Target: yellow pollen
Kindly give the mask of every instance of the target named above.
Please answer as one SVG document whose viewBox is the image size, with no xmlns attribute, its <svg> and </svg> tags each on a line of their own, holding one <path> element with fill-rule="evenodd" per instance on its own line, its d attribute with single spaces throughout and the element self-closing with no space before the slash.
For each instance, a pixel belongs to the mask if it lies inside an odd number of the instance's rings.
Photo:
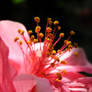
<svg viewBox="0 0 92 92">
<path fill-rule="evenodd" d="M 60 60 L 61 64 L 67 64 L 67 61 L 62 60 L 61 62 Z"/>
<path fill-rule="evenodd" d="M 75 33 L 72 29 L 70 32 L 71 37 L 73 35 L 75 35 Z"/>
<path fill-rule="evenodd" d="M 51 55 L 49 51 L 46 52 L 47 57 L 49 57 Z"/>
<path fill-rule="evenodd" d="M 24 30 L 23 30 L 19 33 L 22 35 L 24 35 Z"/>
<path fill-rule="evenodd" d="M 70 43 L 70 45 L 68 45 L 68 48 L 71 49 L 73 47 Z"/>
<path fill-rule="evenodd" d="M 43 38 L 44 36 L 44 34 L 43 33 L 39 33 L 39 37 Z"/>
<path fill-rule="evenodd" d="M 19 41 L 19 37 L 15 37 L 14 40 L 15 43 L 18 39 Z"/>
<path fill-rule="evenodd" d="M 57 82 L 60 82 L 62 80 L 56 79 Z"/>
<path fill-rule="evenodd" d="M 54 57 L 55 60 L 59 62 L 59 60 L 60 62 L 59 57 Z"/>
<path fill-rule="evenodd" d="M 61 38 L 64 37 L 64 33 L 60 33 L 60 35 L 59 35 Z"/>
<path fill-rule="evenodd" d="M 28 34 L 32 34 L 32 30 L 30 30 L 29 29 Z"/>
<path fill-rule="evenodd" d="M 78 56 L 79 53 L 77 51 L 73 53 L 75 54 L 73 55 Z"/>
<path fill-rule="evenodd" d="M 38 23 L 40 22 L 40 18 L 38 17 L 34 17 L 34 21 Z"/>
<path fill-rule="evenodd" d="M 38 39 L 34 39 L 34 41 L 32 42 L 37 43 L 38 41 Z"/>
<path fill-rule="evenodd" d="M 40 32 L 41 28 L 40 26 L 36 26 L 35 31 L 35 33 Z"/>
<path fill-rule="evenodd" d="M 56 50 L 54 50 L 53 49 L 52 54 L 56 54 Z"/>
<path fill-rule="evenodd" d="M 61 74 L 60 73 L 56 73 L 57 76 L 60 81 L 62 78 Z"/>
<path fill-rule="evenodd" d="M 65 45 L 66 44 L 68 40 L 64 40 Z"/>
<path fill-rule="evenodd" d="M 62 73 L 66 74 L 67 73 L 66 70 L 62 70 Z"/>
<path fill-rule="evenodd" d="M 60 22 L 56 20 L 55 22 L 54 20 L 54 25 L 58 25 L 59 23 Z"/>
<path fill-rule="evenodd" d="M 49 18 L 47 19 L 48 23 L 49 24 L 50 24 L 51 26 L 52 22 L 51 18 Z"/>
<path fill-rule="evenodd" d="M 46 29 L 47 32 L 51 32 L 52 30 L 52 28 L 48 27 Z"/>
<path fill-rule="evenodd" d="M 56 51 L 60 54 L 61 54 L 63 53 L 59 50 Z"/>
<path fill-rule="evenodd" d="M 19 33 L 23 30 L 20 29 L 18 29 L 18 33 Z"/>
<path fill-rule="evenodd" d="M 35 37 L 36 36 L 32 35 L 31 36 L 30 40 L 33 41 Z"/>
<path fill-rule="evenodd" d="M 51 66 L 54 67 L 56 65 L 53 63 L 51 63 Z"/>
<path fill-rule="evenodd" d="M 71 41 L 66 41 L 66 45 L 71 45 Z"/>
<path fill-rule="evenodd" d="M 31 44 L 31 41 L 27 41 L 28 44 Z"/>
<path fill-rule="evenodd" d="M 61 30 L 61 26 L 57 26 L 57 29 L 58 31 Z"/>
<path fill-rule="evenodd" d="M 20 40 L 19 43 L 19 45 L 22 45 L 22 40 Z"/>
</svg>

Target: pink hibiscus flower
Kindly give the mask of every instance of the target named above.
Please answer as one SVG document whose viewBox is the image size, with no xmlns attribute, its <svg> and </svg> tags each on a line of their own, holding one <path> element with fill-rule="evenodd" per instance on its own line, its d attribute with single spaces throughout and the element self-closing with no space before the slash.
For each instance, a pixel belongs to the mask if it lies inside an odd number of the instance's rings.
<svg viewBox="0 0 92 92">
<path fill-rule="evenodd" d="M 64 33 L 60 33 L 60 36 L 56 42 L 54 44 L 53 41 L 54 39 L 56 34 L 55 30 L 57 29 L 58 30 L 61 28 L 60 27 L 56 25 L 60 22 L 56 21 L 54 22 L 55 28 L 51 35 L 52 28 L 51 30 L 50 23 L 52 22 L 49 18 L 49 21 L 47 25 L 49 25 L 46 29 L 45 35 L 45 39 L 42 43 L 41 41 L 43 36 L 44 35 L 40 32 L 41 28 L 38 24 L 40 20 L 38 19 L 40 18 L 36 17 L 35 20 L 37 24 L 35 31 L 37 34 L 37 39 L 35 39 L 33 35 L 31 35 L 31 39 L 28 34 L 29 33 L 30 35 L 32 32 L 32 30 L 31 30 L 27 32 L 26 28 L 20 23 L 12 21 L 4 20 L 6 21 L 0 21 L 0 92 L 92 92 L 92 77 L 88 77 L 78 72 L 85 72 L 91 74 L 92 74 L 92 66 L 88 61 L 83 50 L 84 49 L 72 47 L 74 46 L 71 45 L 70 37 L 74 34 L 73 30 L 70 34 L 71 34 L 68 39 L 63 42 L 65 42 L 63 46 L 57 52 L 53 49 L 57 42 L 58 42 L 64 37 Z M 64 48 L 69 47 L 66 49 Z M 18 33 L 17 31 L 18 29 Z M 52 44 L 53 42 L 53 46 Z"/>
</svg>

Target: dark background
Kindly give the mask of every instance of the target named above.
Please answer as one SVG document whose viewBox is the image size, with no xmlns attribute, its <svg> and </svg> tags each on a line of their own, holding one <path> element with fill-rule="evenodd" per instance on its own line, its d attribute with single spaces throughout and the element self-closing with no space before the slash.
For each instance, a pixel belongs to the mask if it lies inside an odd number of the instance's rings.
<svg viewBox="0 0 92 92">
<path fill-rule="evenodd" d="M 9 19 L 7 20 L 12 20 L 16 21 L 21 22 L 29 29 L 33 27 L 34 27 L 33 18 L 35 16 L 39 16 L 41 18 L 41 22 L 44 26 L 46 23 L 46 19 L 47 17 L 51 17 L 54 19 L 52 20 L 58 19 L 60 21 L 62 28 L 63 31 L 69 30 L 74 29 L 76 31 L 76 35 L 73 39 L 79 42 L 79 46 L 83 48 L 84 48 L 85 51 L 88 58 L 88 60 L 92 62 L 92 0 L 41 0 L 43 1 L 39 0 L 4 0 L 0 1 L 0 20 Z"/>
</svg>

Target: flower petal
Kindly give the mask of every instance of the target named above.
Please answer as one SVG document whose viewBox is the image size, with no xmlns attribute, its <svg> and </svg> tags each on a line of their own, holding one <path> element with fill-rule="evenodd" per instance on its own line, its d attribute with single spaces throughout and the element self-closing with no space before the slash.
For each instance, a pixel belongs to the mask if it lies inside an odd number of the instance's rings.
<svg viewBox="0 0 92 92">
<path fill-rule="evenodd" d="M 52 92 L 52 90 L 50 84 L 48 80 L 43 78 L 39 78 L 35 76 L 31 75 L 21 75 L 17 76 L 14 80 L 14 82 L 13 82 L 16 89 L 16 92 L 33 92 L 31 91 L 35 92 Z M 34 91 L 33 90 L 34 88 Z"/>
<path fill-rule="evenodd" d="M 12 68 L 14 67 L 10 66 L 10 64 L 8 62 L 8 49 L 6 45 L 4 43 L 0 37 L 0 82 L 1 86 L 0 84 L 0 90 L 2 90 L 3 92 L 7 92 L 5 91 L 10 92 L 15 92 L 15 90 L 12 84 L 12 81 L 16 74 L 16 71 Z M 0 92 L 1 92 L 2 91 L 0 91 Z"/>
<path fill-rule="evenodd" d="M 37 83 L 36 92 L 53 92 L 50 84 L 48 80 L 44 78 L 41 78 L 35 77 L 35 79 Z"/>
<path fill-rule="evenodd" d="M 74 48 L 70 51 L 68 51 L 64 54 L 62 54 L 64 55 L 60 57 L 60 60 L 65 60 L 69 63 L 65 66 L 63 67 L 66 67 L 67 71 L 68 70 L 70 66 L 70 71 L 72 68 L 73 71 L 77 70 L 80 72 L 83 71 L 88 73 L 92 73 L 92 64 L 89 63 L 84 52 L 82 48 Z M 78 52 L 78 55 L 73 54 L 76 52 Z M 67 67 L 67 65 L 68 65 L 68 66 Z M 61 67 L 62 67 L 62 66 L 61 65 Z M 74 69 L 75 70 L 73 70 L 73 69 Z"/>
<path fill-rule="evenodd" d="M 27 47 L 27 45 L 24 41 L 21 36 L 17 31 L 19 29 L 24 30 L 25 33 L 24 34 L 25 38 L 28 39 L 29 39 L 28 35 L 27 34 L 26 28 L 21 24 L 20 23 L 6 20 L 4 21 L 0 21 L 0 36 L 7 46 L 8 46 L 9 50 L 9 59 L 11 63 L 12 61 L 12 65 L 13 63 L 15 67 L 18 67 L 16 65 L 23 63 L 24 59 L 23 53 L 19 47 L 20 46 L 16 43 L 14 43 L 14 39 L 15 37 L 19 37 L 21 41 L 22 39 L 23 43 L 22 46 L 24 53 L 26 51 Z M 19 68 L 20 66 L 21 65 L 18 66 Z"/>
<path fill-rule="evenodd" d="M 17 77 L 15 78 L 13 83 L 16 90 L 16 92 L 31 92 L 32 89 L 36 86 L 36 82 L 33 77 L 34 76 L 28 75 L 17 75 L 19 76 L 15 76 Z M 34 90 L 34 92 L 35 92 L 35 91 Z"/>
</svg>

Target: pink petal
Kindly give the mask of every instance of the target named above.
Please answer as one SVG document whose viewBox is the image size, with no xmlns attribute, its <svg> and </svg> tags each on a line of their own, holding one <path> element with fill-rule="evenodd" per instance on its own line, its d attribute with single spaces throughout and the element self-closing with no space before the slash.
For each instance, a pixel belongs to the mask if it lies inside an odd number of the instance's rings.
<svg viewBox="0 0 92 92">
<path fill-rule="evenodd" d="M 86 65 L 87 64 L 88 66 L 89 63 L 86 57 L 84 50 L 81 48 L 73 48 L 72 50 L 68 51 L 67 52 L 63 54 L 64 55 L 60 57 L 60 60 L 64 60 L 68 61 L 68 64 L 71 65 Z M 78 56 L 77 56 L 73 53 L 78 52 Z"/>
<path fill-rule="evenodd" d="M 15 78 L 13 83 L 16 90 L 16 92 L 31 92 L 32 89 L 36 86 L 36 82 L 32 76 L 30 75 L 20 75 Z M 34 92 L 35 92 L 35 91 L 34 90 Z"/>
<path fill-rule="evenodd" d="M 88 73 L 92 73 L 92 64 L 89 63 L 83 50 L 84 49 L 78 48 L 74 48 L 70 51 L 67 51 L 64 55 L 63 53 L 63 57 L 61 54 L 60 60 L 65 60 L 69 63 L 65 66 L 63 67 L 66 67 L 67 71 L 68 70 L 70 66 L 70 70 L 72 69 L 72 71 L 76 71 L 78 72 L 83 71 Z M 74 55 L 74 52 L 78 52 L 80 54 L 78 56 Z M 69 66 L 67 66 L 68 64 Z M 62 66 L 61 67 L 62 69 Z M 75 70 L 73 70 L 73 69 L 74 69 Z"/>
<path fill-rule="evenodd" d="M 48 80 L 44 78 L 41 78 L 35 77 L 35 79 L 37 83 L 36 92 L 53 92 L 52 89 L 52 88 Z"/>
<path fill-rule="evenodd" d="M 83 78 L 78 78 L 77 81 L 85 84 L 91 84 L 92 87 L 92 77 L 81 77 Z"/>
<path fill-rule="evenodd" d="M 16 64 L 17 65 L 19 66 L 17 66 L 19 68 L 20 68 L 20 65 L 19 65 L 18 64 L 19 64 L 23 63 L 24 61 L 24 57 L 22 52 L 19 47 L 17 43 L 14 42 L 14 38 L 17 37 L 21 38 L 19 39 L 23 41 L 23 43 L 22 47 L 25 53 L 26 49 L 27 51 L 27 46 L 23 39 L 22 38 L 17 31 L 19 29 L 24 30 L 25 31 L 24 36 L 27 38 L 25 39 L 29 39 L 28 35 L 27 34 L 26 28 L 20 23 L 6 20 L 4 21 L 0 21 L 0 36 L 7 46 L 8 46 L 9 50 L 9 59 L 12 64 L 14 64 L 14 68 L 15 66 L 16 68 Z"/>
<path fill-rule="evenodd" d="M 69 86 L 69 90 L 70 90 L 74 92 L 76 91 L 81 92 L 91 92 L 92 90 L 92 77 L 82 77 L 77 79 L 76 79 L 70 83 L 66 84 Z"/>
<path fill-rule="evenodd" d="M 17 76 L 14 80 L 14 85 L 16 89 L 16 92 L 48 92 L 52 92 L 52 89 L 48 80 L 43 78 L 39 78 L 35 76 L 31 75 L 21 75 Z M 34 91 L 33 90 L 34 88 Z"/>
<path fill-rule="evenodd" d="M 88 66 L 79 66 L 67 65 L 61 65 L 59 66 L 55 69 L 49 72 L 54 73 L 59 72 L 60 70 L 63 71 L 61 70 L 66 70 L 66 72 L 81 72 L 92 73 L 92 68 Z"/>
<path fill-rule="evenodd" d="M 7 92 L 5 91 L 10 92 L 15 92 L 15 90 L 13 86 L 12 81 L 15 76 L 16 72 L 13 68 L 13 67 L 10 66 L 8 62 L 8 49 L 6 45 L 4 43 L 0 37 L 0 90 L 2 90 L 3 92 Z M 2 91 L 0 91 L 0 92 L 1 92 Z"/>
</svg>

